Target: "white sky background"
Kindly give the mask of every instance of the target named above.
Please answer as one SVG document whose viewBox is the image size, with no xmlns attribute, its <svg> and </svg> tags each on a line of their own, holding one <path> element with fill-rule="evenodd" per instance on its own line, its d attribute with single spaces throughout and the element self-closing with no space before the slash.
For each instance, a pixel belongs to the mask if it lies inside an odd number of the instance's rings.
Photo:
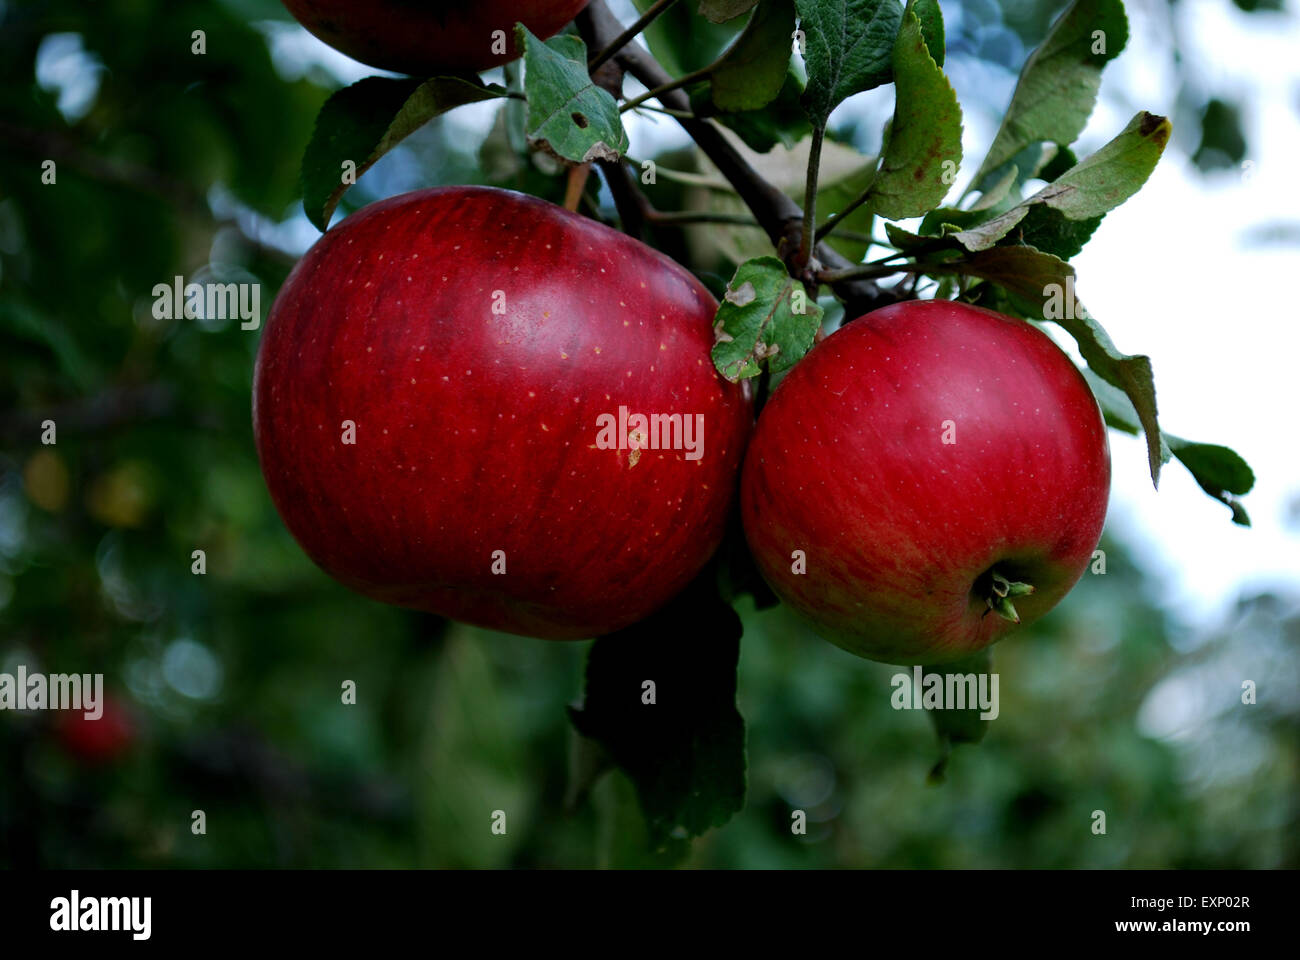
<svg viewBox="0 0 1300 960">
<path fill-rule="evenodd" d="M 1113 462 L 1111 520 L 1145 565 L 1166 586 L 1164 599 L 1187 624 L 1216 623 L 1238 595 L 1276 586 L 1300 596 L 1300 516 L 1287 525 L 1288 504 L 1300 503 L 1300 315 L 1294 283 L 1300 270 L 1300 190 L 1296 178 L 1300 139 L 1300 0 L 1290 0 L 1286 14 L 1243 14 L 1225 0 L 1181 0 L 1176 10 L 1178 37 L 1203 86 L 1195 100 L 1217 92 L 1243 104 L 1249 168 L 1203 177 L 1180 150 L 1170 147 L 1143 190 L 1107 217 L 1076 260 L 1080 296 L 1123 351 L 1153 357 L 1162 426 L 1188 439 L 1232 446 L 1254 467 L 1258 483 L 1244 501 L 1255 525 L 1248 529 L 1230 523 L 1228 509 L 1205 495 L 1176 460 L 1165 465 L 1158 494 L 1150 484 L 1144 441 L 1111 431 Z M 1111 139 L 1141 108 L 1190 124 L 1174 110 L 1179 88 L 1170 53 L 1171 12 L 1167 0 L 1127 0 L 1131 37 L 1123 54 L 1106 67 L 1100 103 L 1075 150 L 1081 158 Z M 981 62 L 953 57 L 945 67 L 965 109 L 964 174 L 956 184 L 960 189 L 986 150 L 1014 85 L 1015 75 Z M 325 65 L 345 83 L 376 73 L 331 50 L 296 26 L 276 24 L 267 29 L 278 64 L 291 75 L 314 63 Z M 625 116 L 635 157 L 687 142 L 677 125 L 663 117 Z M 483 136 L 497 106 L 489 103 L 459 109 L 445 118 L 471 136 Z M 846 101 L 832 120 L 837 124 L 857 111 L 876 117 L 889 110 L 891 93 L 877 91 Z M 1284 222 L 1293 225 L 1289 244 L 1252 245 L 1247 235 L 1254 228 Z M 611 7 L 627 24 L 634 17 L 628 0 L 612 0 Z M 1193 150 L 1200 130 L 1176 130 L 1174 135 Z M 314 229 L 292 230 L 296 239 L 315 238 Z M 943 2 L 951 31 L 955 8 Z M 981 100 L 998 104 L 996 113 L 979 107 Z"/>
</svg>

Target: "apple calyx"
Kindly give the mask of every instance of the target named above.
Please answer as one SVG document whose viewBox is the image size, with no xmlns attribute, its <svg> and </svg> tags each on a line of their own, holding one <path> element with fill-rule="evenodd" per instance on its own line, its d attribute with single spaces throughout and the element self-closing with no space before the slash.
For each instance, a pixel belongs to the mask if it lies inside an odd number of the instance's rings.
<svg viewBox="0 0 1300 960">
<path fill-rule="evenodd" d="M 977 581 L 976 588 L 977 594 L 983 597 L 990 611 L 1015 624 L 1020 624 L 1020 618 L 1012 602 L 1012 598 L 1032 594 L 1035 590 L 1034 586 L 1025 582 L 1009 580 L 994 570 L 990 570 Z"/>
</svg>

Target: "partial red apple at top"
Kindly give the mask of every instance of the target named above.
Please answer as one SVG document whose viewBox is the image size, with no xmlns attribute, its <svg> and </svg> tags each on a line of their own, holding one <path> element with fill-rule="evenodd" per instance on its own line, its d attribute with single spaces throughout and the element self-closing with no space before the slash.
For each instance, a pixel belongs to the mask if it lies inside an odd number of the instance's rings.
<svg viewBox="0 0 1300 960">
<path fill-rule="evenodd" d="M 419 76 L 431 76 L 459 72 L 476 72 L 516 59 L 514 26 L 519 21 L 542 40 L 554 35 L 587 5 L 585 0 L 372 0 L 282 0 L 287 9 L 308 31 L 329 45 L 369 66 Z"/>
<path fill-rule="evenodd" d="M 902 664 L 940 663 L 967 655 L 997 641 L 1018 621 L 1031 621 L 1051 609 L 1075 584 L 1092 558 L 1106 515 L 1110 475 L 1109 447 L 1101 411 L 1083 376 L 1048 336 L 1027 322 L 961 303 L 933 299 L 890 305 L 851 322 L 814 347 L 777 387 L 761 415 L 743 467 L 741 504 L 745 533 L 761 573 L 781 599 L 806 617 L 825 638 L 864 658 Z"/>
<path fill-rule="evenodd" d="M 659 608 L 698 573 L 720 542 L 753 416 L 747 390 L 720 378 L 709 359 L 716 302 L 693 276 L 666 257 L 626 235 L 533 197 L 483 187 L 447 187 L 406 194 L 368 206 L 329 230 L 292 271 L 268 316 L 254 376 L 254 428 L 263 474 L 281 517 L 307 553 L 329 574 L 368 597 L 510 632 L 554 638 L 593 637 L 631 624 Z"/>
</svg>

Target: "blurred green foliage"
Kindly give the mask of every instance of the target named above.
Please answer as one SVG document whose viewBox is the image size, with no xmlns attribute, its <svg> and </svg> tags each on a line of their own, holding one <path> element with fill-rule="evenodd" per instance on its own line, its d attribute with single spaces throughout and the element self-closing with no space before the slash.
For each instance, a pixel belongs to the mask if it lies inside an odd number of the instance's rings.
<svg viewBox="0 0 1300 960">
<path fill-rule="evenodd" d="M 361 600 L 316 571 L 280 524 L 263 487 L 252 443 L 248 397 L 258 335 L 233 321 L 154 319 L 151 289 L 176 277 L 260 281 L 263 311 L 312 232 L 301 213 L 297 166 L 317 109 L 340 81 L 319 66 L 296 70 L 272 59 L 271 43 L 287 17 L 273 0 L 8 1 L 0 6 L 0 671 L 100 672 L 131 714 L 136 740 L 124 757 L 95 766 L 73 758 L 45 714 L 0 713 L 0 865 L 8 867 L 133 866 L 657 866 L 629 780 L 607 772 L 571 805 L 591 754 L 571 730 L 564 708 L 580 697 L 585 647 L 490 634 Z M 981 745 L 956 749 L 942 787 L 924 782 L 939 750 L 926 717 L 889 708 L 891 667 L 863 662 L 812 636 L 782 608 L 757 612 L 746 599 L 737 693 L 749 751 L 747 806 L 730 823 L 693 844 L 685 863 L 705 867 L 1232 867 L 1300 865 L 1300 703 L 1296 598 L 1255 597 L 1216 629 L 1191 628 L 1155 605 L 1156 588 L 1112 538 L 1106 575 L 1086 577 L 1058 612 L 995 652 L 1002 713 Z M 437 120 L 379 163 L 345 199 L 341 212 L 400 190 L 441 182 L 491 182 L 558 199 L 564 178 L 515 152 L 504 111 L 483 142 L 453 116 Z M 1012 60 L 1039 37 L 1059 4 L 1009 3 L 1002 33 L 979 32 L 998 11 L 968 2 L 950 52 Z M 668 20 L 651 41 L 671 44 L 675 67 L 699 67 L 735 30 L 679 30 Z M 681 231 L 655 228 L 655 245 L 684 258 Z M 1260 704 L 1240 705 L 1241 680 L 1260 684 Z M 791 835 L 791 810 L 808 812 L 808 835 Z M 43 420 L 57 422 L 57 445 L 40 444 Z M 192 811 L 205 811 L 207 835 L 190 832 Z M 191 573 L 193 550 L 206 551 L 207 574 Z M 506 835 L 489 831 L 494 810 L 506 812 Z M 1091 833 L 1094 810 L 1106 812 L 1106 836 Z M 41 183 L 43 161 L 56 162 L 56 183 Z M 193 31 L 202 29 L 207 52 L 192 54 Z M 356 705 L 341 702 L 345 682 L 356 683 Z"/>
</svg>

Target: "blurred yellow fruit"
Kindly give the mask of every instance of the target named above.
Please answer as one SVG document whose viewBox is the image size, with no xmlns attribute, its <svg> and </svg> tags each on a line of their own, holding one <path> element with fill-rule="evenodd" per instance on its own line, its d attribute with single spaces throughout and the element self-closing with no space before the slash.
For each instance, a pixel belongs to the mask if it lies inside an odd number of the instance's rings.
<svg viewBox="0 0 1300 960">
<path fill-rule="evenodd" d="M 70 489 L 70 481 L 68 469 L 61 456 L 53 450 L 46 448 L 35 453 L 28 459 L 23 470 L 24 489 L 30 501 L 45 511 L 53 513 L 61 512 L 67 503 Z"/>
<path fill-rule="evenodd" d="M 91 484 L 86 500 L 88 510 L 93 518 L 106 525 L 114 527 L 136 527 L 142 524 L 153 502 L 153 492 L 150 472 L 146 464 L 138 461 L 128 461 L 118 465 L 99 477 Z"/>
</svg>

